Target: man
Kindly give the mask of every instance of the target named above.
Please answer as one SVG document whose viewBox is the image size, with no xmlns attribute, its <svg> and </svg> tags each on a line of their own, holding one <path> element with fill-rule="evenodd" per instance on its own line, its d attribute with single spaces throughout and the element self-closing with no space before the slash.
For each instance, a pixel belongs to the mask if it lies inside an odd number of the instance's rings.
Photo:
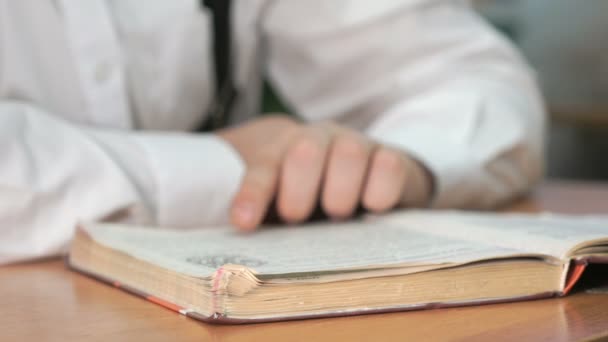
<svg viewBox="0 0 608 342">
<path fill-rule="evenodd" d="M 395 207 L 490 208 L 527 190 L 542 174 L 543 107 L 531 72 L 511 46 L 478 18 L 464 1 L 398 0 L 369 1 L 361 0 L 236 0 L 231 7 L 232 66 L 229 73 L 237 93 L 227 117 L 229 126 L 206 133 L 193 132 L 207 119 L 215 91 L 212 13 L 195 0 L 166 1 L 136 0 L 0 0 L 0 264 L 58 254 L 67 246 L 77 222 L 106 219 L 179 227 L 214 225 L 230 221 L 242 230 L 254 230 L 271 209 L 287 222 L 304 222 L 318 206 L 331 218 L 348 218 L 360 207 L 378 213 Z M 272 116 L 257 119 L 263 72 L 301 121 Z"/>
</svg>

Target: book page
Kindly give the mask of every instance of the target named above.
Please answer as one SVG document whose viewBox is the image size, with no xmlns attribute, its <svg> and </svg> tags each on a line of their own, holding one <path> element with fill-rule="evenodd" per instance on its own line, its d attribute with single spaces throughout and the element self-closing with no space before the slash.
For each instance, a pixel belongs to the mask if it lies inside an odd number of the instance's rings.
<svg viewBox="0 0 608 342">
<path fill-rule="evenodd" d="M 210 277 L 221 265 L 234 264 L 246 266 L 261 275 L 269 275 L 320 272 L 367 268 L 378 268 L 411 265 L 434 265 L 462 263 L 484 259 L 519 255 L 521 251 L 498 246 L 490 242 L 481 242 L 434 235 L 402 225 L 387 224 L 377 220 L 371 220 L 354 223 L 327 224 L 266 228 L 251 234 L 243 234 L 230 227 L 222 227 L 193 230 L 164 230 L 153 228 L 133 227 L 117 225 L 90 225 L 86 230 L 98 243 L 119 250 L 139 259 L 153 263 L 165 268 L 198 277 Z"/>
<path fill-rule="evenodd" d="M 608 238 L 608 216 L 578 216 L 551 214 L 515 214 L 477 213 L 453 211 L 409 211 L 396 213 L 381 217 L 370 217 L 370 220 L 376 220 L 388 225 L 405 226 L 411 229 L 442 237 L 447 237 L 479 243 L 492 243 L 504 248 L 510 248 L 519 250 L 525 253 L 540 253 L 554 256 L 561 259 L 566 258 L 570 250 L 575 246 L 581 243 L 597 239 Z"/>
</svg>

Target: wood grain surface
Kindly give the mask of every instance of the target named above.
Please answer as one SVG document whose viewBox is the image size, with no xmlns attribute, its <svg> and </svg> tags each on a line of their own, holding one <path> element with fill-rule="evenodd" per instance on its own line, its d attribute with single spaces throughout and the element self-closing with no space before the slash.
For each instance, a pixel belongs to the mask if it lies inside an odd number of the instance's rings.
<svg viewBox="0 0 608 342">
<path fill-rule="evenodd" d="M 445 340 L 518 341 L 527 340 L 542 341 L 598 340 L 608 336 L 608 294 L 603 291 L 579 291 L 565 298 L 470 307 L 287 322 L 236 326 L 214 326 L 195 321 L 81 275 L 68 271 L 60 260 L 48 260 L 4 267 L 0 268 L 0 341 L 246 341 L 420 341 Z M 573 213 L 608 213 L 608 185 L 596 184 L 550 182 L 540 187 L 526 199 L 518 203 L 509 210 L 522 211 L 553 211 Z"/>
</svg>

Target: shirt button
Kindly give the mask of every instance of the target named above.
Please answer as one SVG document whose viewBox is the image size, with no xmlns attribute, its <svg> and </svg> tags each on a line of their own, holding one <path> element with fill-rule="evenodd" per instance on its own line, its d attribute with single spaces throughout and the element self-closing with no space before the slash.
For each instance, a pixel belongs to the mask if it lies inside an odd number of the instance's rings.
<svg viewBox="0 0 608 342">
<path fill-rule="evenodd" d="M 108 62 L 101 62 L 96 65 L 94 73 L 95 79 L 98 83 L 104 83 L 108 81 L 112 75 L 113 67 L 112 63 Z"/>
</svg>

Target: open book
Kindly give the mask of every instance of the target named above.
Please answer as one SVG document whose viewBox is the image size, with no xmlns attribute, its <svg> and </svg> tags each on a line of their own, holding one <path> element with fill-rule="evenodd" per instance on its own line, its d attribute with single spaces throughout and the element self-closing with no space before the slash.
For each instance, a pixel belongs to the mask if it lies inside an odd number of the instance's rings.
<svg viewBox="0 0 608 342">
<path fill-rule="evenodd" d="M 385 216 L 369 216 L 355 222 L 316 224 L 290 227 L 267 227 L 253 234 L 242 234 L 229 227 L 222 227 L 193 230 L 168 230 L 107 224 L 80 225 L 71 248 L 68 264 L 73 268 L 194 318 L 208 321 L 238 323 L 454 306 L 520 300 L 567 294 L 579 277 L 588 262 L 608 261 L 608 219 L 551 215 L 486 214 L 453 212 L 404 211 Z"/>
</svg>

